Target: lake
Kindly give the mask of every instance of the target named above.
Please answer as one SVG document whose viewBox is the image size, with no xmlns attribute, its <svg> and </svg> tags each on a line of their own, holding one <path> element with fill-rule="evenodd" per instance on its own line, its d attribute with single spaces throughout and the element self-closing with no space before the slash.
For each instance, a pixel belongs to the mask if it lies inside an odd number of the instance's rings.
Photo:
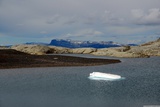
<svg viewBox="0 0 160 107">
<path fill-rule="evenodd" d="M 0 107 L 142 107 L 145 105 L 160 105 L 160 57 L 153 57 L 149 58 L 116 58 L 121 60 L 121 63 L 105 65 L 98 66 L 76 67 L 57 67 L 35 68 L 8 69 L 0 69 Z M 88 77 L 90 72 L 99 72 L 110 73 L 120 75 L 126 79 L 114 81 L 104 81 L 90 80 Z M 103 58 L 109 58 L 111 57 L 106 57 L 86 55 L 75 55 L 75 56 Z"/>
</svg>

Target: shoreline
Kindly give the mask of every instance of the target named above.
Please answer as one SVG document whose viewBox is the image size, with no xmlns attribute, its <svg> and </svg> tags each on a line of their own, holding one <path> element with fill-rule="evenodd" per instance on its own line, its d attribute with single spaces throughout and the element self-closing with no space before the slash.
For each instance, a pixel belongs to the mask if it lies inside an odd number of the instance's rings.
<svg viewBox="0 0 160 107">
<path fill-rule="evenodd" d="M 19 68 L 25 68 L 42 67 L 63 67 L 80 66 L 91 66 L 102 65 L 118 63 L 122 62 L 120 60 L 110 59 L 105 59 L 93 58 L 89 58 L 75 57 L 71 56 L 55 55 L 32 55 L 21 52 L 11 49 L 0 49 L 0 69 L 4 69 Z"/>
</svg>

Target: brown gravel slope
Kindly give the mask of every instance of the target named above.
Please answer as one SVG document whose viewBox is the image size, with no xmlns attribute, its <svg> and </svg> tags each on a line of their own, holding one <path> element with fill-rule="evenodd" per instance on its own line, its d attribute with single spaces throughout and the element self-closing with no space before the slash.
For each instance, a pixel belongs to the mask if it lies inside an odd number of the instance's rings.
<svg viewBox="0 0 160 107">
<path fill-rule="evenodd" d="M 0 50 L 0 69 L 17 68 L 37 67 L 51 67 L 68 66 L 89 66 L 100 65 L 107 64 L 118 63 L 121 61 L 119 60 L 106 59 L 88 58 L 84 58 L 68 56 L 56 55 L 31 55 L 14 50 L 10 49 L 3 49 L 5 50 Z"/>
</svg>

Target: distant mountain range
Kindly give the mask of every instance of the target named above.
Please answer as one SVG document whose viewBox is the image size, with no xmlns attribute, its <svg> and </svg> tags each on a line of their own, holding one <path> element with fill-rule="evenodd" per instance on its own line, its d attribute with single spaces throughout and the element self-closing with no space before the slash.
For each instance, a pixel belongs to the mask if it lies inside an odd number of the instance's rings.
<svg viewBox="0 0 160 107">
<path fill-rule="evenodd" d="M 48 43 L 36 42 L 28 42 L 24 44 L 31 45 L 50 45 Z"/>
<path fill-rule="evenodd" d="M 103 48 L 116 47 L 125 46 L 123 44 L 119 44 L 112 41 L 102 41 L 98 42 L 94 41 L 95 42 L 89 41 L 75 41 L 67 39 L 68 40 L 58 39 L 53 39 L 50 43 L 49 45 L 57 46 L 71 48 L 81 48 L 85 47 L 96 48 Z M 135 44 L 129 44 L 127 45 L 133 46 L 137 45 Z"/>
<path fill-rule="evenodd" d="M 116 43 L 112 41 L 92 41 L 94 42 L 90 41 L 76 41 L 68 39 L 64 40 L 65 39 L 53 39 L 49 44 L 40 42 L 28 42 L 24 44 L 33 45 L 47 45 L 56 46 L 70 48 L 103 48 L 116 47 L 127 46 L 125 45 L 133 46 L 137 46 L 137 44 L 122 44 Z"/>
<path fill-rule="evenodd" d="M 99 46 L 99 44 L 104 44 L 105 46 L 109 46 L 112 44 L 119 46 L 121 46 L 121 45 L 111 42 L 92 42 L 76 41 L 74 42 L 70 40 L 52 40 L 53 43 L 63 43 L 58 45 L 59 46 L 61 46 L 66 47 L 69 43 L 69 46 L 71 43 L 74 47 L 77 46 L 84 46 L 81 44 L 85 44 L 85 46 L 89 46 L 92 48 L 64 48 L 60 47 L 50 46 L 49 43 L 47 47 L 47 45 L 43 45 L 40 43 L 41 44 L 29 43 L 30 44 L 35 44 L 33 45 L 27 45 L 25 44 L 15 45 L 9 48 L 5 47 L 4 46 L 0 47 L 2 49 L 14 49 L 23 52 L 31 54 L 39 55 L 52 54 L 88 54 L 104 56 L 120 57 L 131 58 L 137 58 L 155 56 L 160 56 L 160 39 L 157 39 L 157 40 L 149 42 L 136 46 L 132 47 L 126 46 L 125 47 L 113 48 L 107 49 L 107 48 L 94 49 L 90 46 L 96 46 L 96 48 Z M 97 45 L 93 45 L 94 44 L 98 44 L 98 46 Z M 65 46 L 64 45 L 65 42 Z M 67 42 L 68 44 L 66 44 Z M 88 43 L 89 45 L 87 45 Z M 92 45 L 90 45 L 91 43 Z M 124 46 L 123 44 L 122 46 Z"/>
</svg>

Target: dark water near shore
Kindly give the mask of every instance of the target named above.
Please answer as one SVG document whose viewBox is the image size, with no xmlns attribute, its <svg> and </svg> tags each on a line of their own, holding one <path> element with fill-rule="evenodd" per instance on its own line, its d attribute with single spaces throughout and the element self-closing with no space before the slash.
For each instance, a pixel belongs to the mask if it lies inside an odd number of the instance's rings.
<svg viewBox="0 0 160 107">
<path fill-rule="evenodd" d="M 143 105 L 160 105 L 160 57 L 153 57 L 149 58 L 137 58 L 131 59 L 125 58 L 121 58 L 122 63 L 106 65 L 99 66 L 83 67 L 61 67 L 39 68 L 12 69 L 0 70 L 0 107 L 143 107 Z M 126 78 L 124 80 L 114 81 L 97 81 L 88 79 L 89 73 L 96 71 L 117 74 Z M 92 56 L 86 56 L 89 57 L 94 57 Z"/>
</svg>

